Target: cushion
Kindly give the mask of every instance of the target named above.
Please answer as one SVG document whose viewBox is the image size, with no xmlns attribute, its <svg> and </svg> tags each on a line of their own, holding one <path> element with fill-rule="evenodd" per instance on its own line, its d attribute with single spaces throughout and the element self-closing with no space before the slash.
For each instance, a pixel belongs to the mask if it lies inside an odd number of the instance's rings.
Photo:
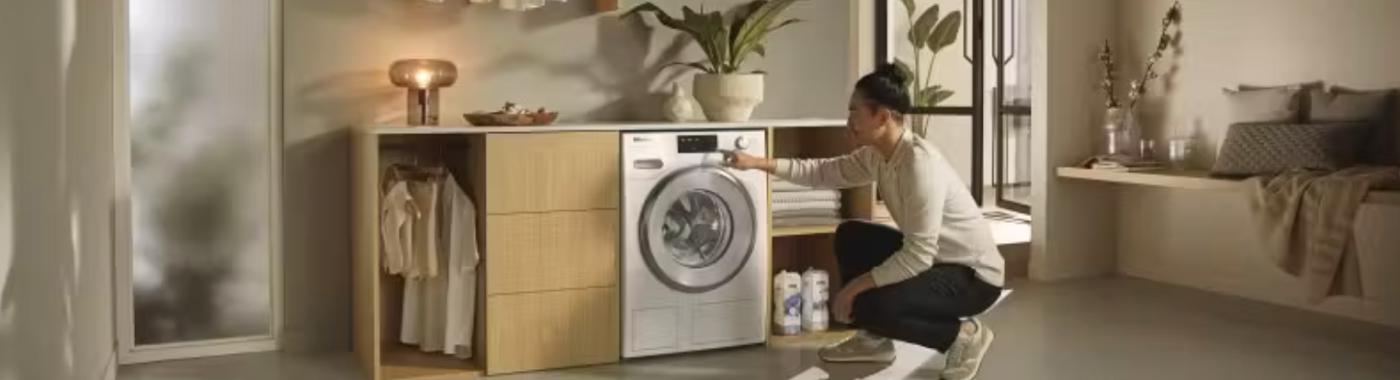
<svg viewBox="0 0 1400 380">
<path fill-rule="evenodd" d="M 1311 95 L 1311 111 L 1316 121 L 1368 121 L 1372 123 L 1372 131 L 1364 159 L 1368 163 L 1384 165 L 1400 165 L 1400 116 L 1397 112 L 1400 108 L 1400 97 L 1396 90 L 1356 90 L 1338 86 L 1329 91 L 1312 90 Z"/>
<path fill-rule="evenodd" d="M 1379 123 L 1390 117 L 1390 111 L 1394 103 L 1393 96 L 1395 92 L 1391 90 L 1379 91 L 1358 91 L 1335 87 L 1331 90 L 1311 89 L 1309 95 L 1311 121 L 1320 122 L 1357 122 L 1361 121 Z"/>
<path fill-rule="evenodd" d="M 1227 93 L 1236 92 L 1246 92 L 1270 90 L 1290 90 L 1295 97 L 1291 106 L 1296 107 L 1296 122 L 1307 122 L 1311 120 L 1308 112 L 1310 108 L 1308 103 L 1309 99 L 1306 95 L 1310 90 L 1321 90 L 1326 88 L 1326 83 L 1323 81 L 1311 81 L 1280 85 L 1267 85 L 1241 84 L 1237 86 L 1237 89 L 1226 89 Z M 1249 121 L 1247 117 L 1233 121 L 1237 123 L 1260 122 L 1270 122 L 1262 120 Z"/>
<path fill-rule="evenodd" d="M 1274 88 L 1270 89 L 1246 90 L 1225 90 L 1228 105 L 1231 109 L 1232 123 L 1236 124 L 1257 123 L 1295 123 L 1303 121 L 1302 105 L 1300 99 L 1301 90 L 1286 88 Z"/>
<path fill-rule="evenodd" d="M 1212 171 L 1212 175 L 1226 177 L 1245 177 L 1279 173 L 1297 169 L 1333 171 L 1355 165 L 1360 157 L 1360 152 L 1368 135 L 1370 123 L 1362 122 L 1344 123 L 1252 123 L 1231 125 Z"/>
</svg>

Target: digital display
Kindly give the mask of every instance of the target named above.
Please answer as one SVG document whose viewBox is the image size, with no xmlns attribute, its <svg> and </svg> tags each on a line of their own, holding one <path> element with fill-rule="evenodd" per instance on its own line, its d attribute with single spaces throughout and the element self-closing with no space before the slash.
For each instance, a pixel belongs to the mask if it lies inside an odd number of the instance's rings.
<svg viewBox="0 0 1400 380">
<path fill-rule="evenodd" d="M 678 137 L 677 150 L 679 154 L 694 153 L 710 153 L 718 151 L 718 136 L 714 135 L 683 135 Z"/>
</svg>

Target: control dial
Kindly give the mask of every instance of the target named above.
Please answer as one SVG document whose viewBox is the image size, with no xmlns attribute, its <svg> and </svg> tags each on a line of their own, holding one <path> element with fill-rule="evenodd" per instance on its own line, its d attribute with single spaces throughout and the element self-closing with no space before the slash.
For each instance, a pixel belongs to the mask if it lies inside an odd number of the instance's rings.
<svg viewBox="0 0 1400 380">
<path fill-rule="evenodd" d="M 749 139 L 745 136 L 737 137 L 734 143 L 737 150 L 746 150 L 750 147 L 750 143 Z"/>
</svg>

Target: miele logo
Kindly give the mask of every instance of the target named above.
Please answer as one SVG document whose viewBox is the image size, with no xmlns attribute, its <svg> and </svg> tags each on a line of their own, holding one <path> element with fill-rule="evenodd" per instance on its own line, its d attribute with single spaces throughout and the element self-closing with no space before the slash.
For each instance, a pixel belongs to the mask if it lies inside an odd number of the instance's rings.
<svg viewBox="0 0 1400 380">
<path fill-rule="evenodd" d="M 633 142 L 648 142 L 652 141 L 650 137 L 644 136 L 633 136 L 632 139 Z"/>
</svg>

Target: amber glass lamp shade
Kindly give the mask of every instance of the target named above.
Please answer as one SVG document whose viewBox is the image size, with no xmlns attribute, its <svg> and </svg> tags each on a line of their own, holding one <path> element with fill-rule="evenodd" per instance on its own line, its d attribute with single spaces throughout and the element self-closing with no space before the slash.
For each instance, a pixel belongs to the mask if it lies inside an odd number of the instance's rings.
<svg viewBox="0 0 1400 380">
<path fill-rule="evenodd" d="M 439 121 L 439 104 L 438 89 L 453 85 L 457 78 L 457 70 L 453 62 L 441 60 L 413 59 L 396 61 L 391 67 L 389 73 L 391 83 L 396 86 L 408 89 L 407 100 L 408 114 L 407 121 L 409 125 L 419 126 L 424 125 L 437 125 Z"/>
</svg>

